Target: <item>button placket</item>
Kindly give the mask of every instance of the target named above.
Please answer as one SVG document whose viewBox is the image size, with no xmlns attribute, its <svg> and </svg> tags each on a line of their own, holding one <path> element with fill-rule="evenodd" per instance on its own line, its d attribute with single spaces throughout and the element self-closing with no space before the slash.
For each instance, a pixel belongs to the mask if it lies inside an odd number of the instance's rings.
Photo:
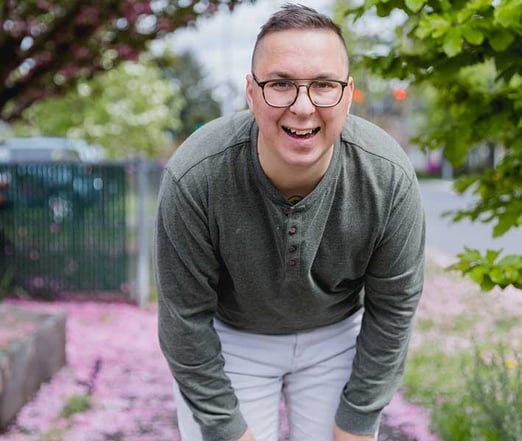
<svg viewBox="0 0 522 441">
<path fill-rule="evenodd" d="M 293 210 L 289 210 L 287 213 L 287 237 L 286 260 L 286 264 L 289 269 L 296 269 L 299 265 L 299 246 L 301 234 L 300 227 L 300 214 L 299 214 Z"/>
</svg>

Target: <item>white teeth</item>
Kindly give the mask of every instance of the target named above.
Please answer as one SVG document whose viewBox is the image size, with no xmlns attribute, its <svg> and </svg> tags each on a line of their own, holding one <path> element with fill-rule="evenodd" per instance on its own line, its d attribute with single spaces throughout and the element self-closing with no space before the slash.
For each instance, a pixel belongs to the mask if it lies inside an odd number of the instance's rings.
<svg viewBox="0 0 522 441">
<path fill-rule="evenodd" d="M 293 134 L 300 136 L 303 136 L 308 135 L 313 133 L 313 129 L 311 130 L 296 130 L 289 128 L 289 131 Z"/>
</svg>

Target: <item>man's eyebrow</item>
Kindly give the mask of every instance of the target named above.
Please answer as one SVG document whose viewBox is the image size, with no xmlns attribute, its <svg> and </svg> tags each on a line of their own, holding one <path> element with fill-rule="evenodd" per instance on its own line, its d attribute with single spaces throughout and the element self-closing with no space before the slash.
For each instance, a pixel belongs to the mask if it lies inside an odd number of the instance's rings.
<svg viewBox="0 0 522 441">
<path fill-rule="evenodd" d="M 289 74 L 282 72 L 275 71 L 267 74 L 270 79 L 290 79 L 292 78 Z"/>
<path fill-rule="evenodd" d="M 328 73 L 324 73 L 313 77 L 314 78 L 299 78 L 292 76 L 287 73 L 283 72 L 273 71 L 275 72 L 270 72 L 268 75 L 269 79 L 282 79 L 303 80 L 307 80 L 311 81 L 314 80 L 318 80 L 335 79 L 338 75 Z"/>
</svg>

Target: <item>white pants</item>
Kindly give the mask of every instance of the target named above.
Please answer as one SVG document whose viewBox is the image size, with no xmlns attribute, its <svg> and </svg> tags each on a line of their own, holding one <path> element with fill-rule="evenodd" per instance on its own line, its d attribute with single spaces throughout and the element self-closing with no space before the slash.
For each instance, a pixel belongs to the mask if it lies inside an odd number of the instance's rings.
<svg viewBox="0 0 522 441">
<path fill-rule="evenodd" d="M 342 322 L 310 331 L 284 335 L 260 335 L 239 331 L 216 320 L 214 324 L 221 341 L 226 373 L 229 377 L 240 404 L 241 411 L 257 441 L 279 441 L 279 408 L 281 396 L 285 399 L 291 441 L 333 441 L 334 419 L 342 391 L 350 376 L 355 350 L 355 342 L 360 329 L 362 311 Z M 201 432 L 190 411 L 175 385 L 174 389 L 178 418 L 178 425 L 182 441 L 202 441 Z"/>
</svg>

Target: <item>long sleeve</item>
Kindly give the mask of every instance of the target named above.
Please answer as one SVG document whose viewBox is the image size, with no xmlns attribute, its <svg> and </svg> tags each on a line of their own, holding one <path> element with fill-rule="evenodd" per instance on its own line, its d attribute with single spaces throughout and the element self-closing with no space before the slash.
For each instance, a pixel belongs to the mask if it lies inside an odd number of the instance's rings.
<svg viewBox="0 0 522 441">
<path fill-rule="evenodd" d="M 155 261 L 159 303 L 159 332 L 161 346 L 170 367 L 207 441 L 237 440 L 247 427 L 224 369 L 219 338 L 213 327 L 214 317 L 242 331 L 263 334 L 285 334 L 314 329 L 338 322 L 359 309 L 363 297 L 365 312 L 352 374 L 343 393 L 337 416 L 338 425 L 348 431 L 371 433 L 377 426 L 381 409 L 389 402 L 401 379 L 413 315 L 422 290 L 424 257 L 424 217 L 418 185 L 413 170 L 400 146 L 376 127 L 356 117 L 350 117 L 343 135 L 336 143 L 330 167 L 313 192 L 292 208 L 263 173 L 256 151 L 257 129 L 250 114 L 244 113 L 205 125 L 179 148 L 167 165 L 160 190 L 155 237 Z M 288 265 L 285 259 L 291 244 L 299 249 L 297 264 Z"/>
<path fill-rule="evenodd" d="M 163 178 L 159 199 L 154 244 L 154 259 L 158 291 L 159 313 L 159 332 L 160 344 L 172 372 L 179 385 L 181 391 L 200 426 L 205 440 L 220 441 L 237 440 L 246 430 L 246 424 L 239 410 L 237 401 L 223 368 L 224 364 L 219 339 L 212 325 L 217 306 L 217 287 L 219 280 L 219 262 L 210 240 L 207 215 L 203 200 L 181 188 L 167 170 Z"/>
<path fill-rule="evenodd" d="M 364 315 L 351 377 L 344 391 L 336 417 L 337 424 L 346 431 L 364 434 L 373 433 L 377 430 L 381 411 L 387 405 L 398 388 L 402 377 L 414 314 L 422 292 L 424 267 L 425 222 L 424 213 L 417 181 L 413 176 L 408 186 L 405 182 L 396 189 L 393 202 L 385 224 L 385 229 L 373 252 L 365 277 Z"/>
</svg>

